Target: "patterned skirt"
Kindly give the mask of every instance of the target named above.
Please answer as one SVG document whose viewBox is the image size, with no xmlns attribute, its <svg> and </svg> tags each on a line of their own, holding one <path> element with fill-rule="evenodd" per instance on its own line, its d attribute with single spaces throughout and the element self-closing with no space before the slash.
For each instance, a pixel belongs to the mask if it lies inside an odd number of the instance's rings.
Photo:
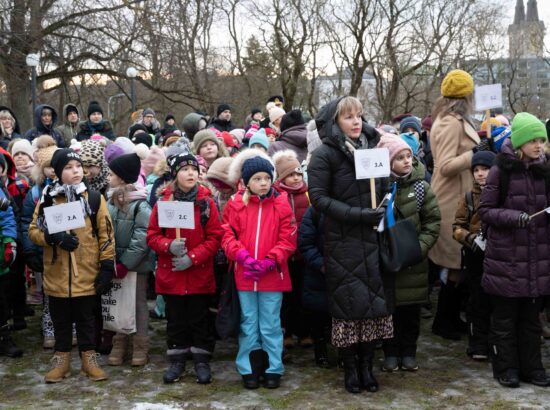
<svg viewBox="0 0 550 410">
<path fill-rule="evenodd" d="M 392 315 L 387 316 L 374 319 L 352 320 L 338 319 L 332 319 L 332 344 L 336 347 L 348 347 L 354 344 L 392 338 L 393 336 L 393 324 Z"/>
</svg>

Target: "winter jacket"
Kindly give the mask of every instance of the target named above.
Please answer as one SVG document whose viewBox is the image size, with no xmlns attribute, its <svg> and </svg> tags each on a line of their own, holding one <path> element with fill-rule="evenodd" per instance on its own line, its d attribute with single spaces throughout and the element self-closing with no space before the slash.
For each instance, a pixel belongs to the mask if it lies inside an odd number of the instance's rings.
<svg viewBox="0 0 550 410">
<path fill-rule="evenodd" d="M 2 133 L 2 129 L 0 127 L 0 146 L 6 150 L 8 150 L 9 143 L 13 140 L 21 137 L 20 133 L 21 133 L 19 124 L 17 118 L 15 114 L 9 107 L 0 105 L 0 111 L 8 111 L 15 120 L 15 125 L 13 129 L 11 134 L 7 135 Z"/>
<path fill-rule="evenodd" d="M 80 128 L 79 123 L 73 124 L 66 120 L 63 124 L 55 128 L 59 132 L 63 138 L 66 147 L 69 147 L 71 144 L 71 139 L 75 138 Z M 74 107 L 74 109 L 77 109 L 76 105 L 68 103 L 64 106 L 61 114 L 66 117 L 66 112 L 69 107 Z"/>
<path fill-rule="evenodd" d="M 285 192 L 287 194 L 288 200 L 294 214 L 296 221 L 297 226 L 299 227 L 301 223 L 303 217 L 306 212 L 310 206 L 310 203 L 308 195 L 308 186 L 304 183 L 302 187 L 297 190 L 291 190 L 287 189 L 281 185 L 280 181 L 276 181 L 273 185 L 274 188 L 281 192 Z"/>
<path fill-rule="evenodd" d="M 151 214 L 151 208 L 145 200 L 138 200 L 131 202 L 128 206 L 127 212 L 122 211 L 113 204 L 111 199 L 107 204 L 110 215 L 113 222 L 116 247 L 116 259 L 117 263 L 122 263 L 130 271 L 135 271 L 138 273 L 148 273 L 153 271 L 153 254 L 147 245 L 146 241 L 146 237 L 148 225 Z"/>
<path fill-rule="evenodd" d="M 94 134 L 99 134 L 108 139 L 114 141 L 116 137 L 111 124 L 109 120 L 103 120 L 97 124 L 93 124 L 89 121 L 84 121 L 79 124 L 79 130 L 75 138 L 79 141 L 83 141 L 89 139 Z"/>
<path fill-rule="evenodd" d="M 328 313 L 328 300 L 325 276 L 322 270 L 324 263 L 323 251 L 324 243 L 323 227 L 324 225 L 324 216 L 320 214 L 311 206 L 306 212 L 299 227 L 298 242 L 298 248 L 304 259 L 306 266 L 304 274 L 302 300 L 303 308 L 317 312 Z"/>
<path fill-rule="evenodd" d="M 405 218 L 413 222 L 416 228 L 423 257 L 423 261 L 416 265 L 405 269 L 396 274 L 395 280 L 396 306 L 428 303 L 428 276 L 429 266 L 427 257 L 429 249 L 434 245 L 439 234 L 441 217 L 436 198 L 428 183 L 424 180 L 425 172 L 424 165 L 415 159 L 413 163 L 413 170 L 410 176 L 397 180 L 397 186 L 395 204 L 401 215 Z M 420 195 L 415 188 L 423 187 Z"/>
<path fill-rule="evenodd" d="M 31 142 L 36 138 L 44 134 L 49 135 L 55 140 L 58 147 L 63 148 L 66 146 L 62 136 L 55 128 L 58 118 L 57 113 L 52 106 L 41 104 L 36 107 L 33 118 L 34 122 L 34 128 L 29 129 L 25 134 L 24 138 L 29 140 Z M 41 113 L 44 108 L 50 109 L 52 112 L 52 124 L 49 126 L 44 125 L 41 120 Z"/>
<path fill-rule="evenodd" d="M 243 266 L 235 262 L 235 276 L 236 286 L 239 291 L 262 291 L 273 292 L 288 291 L 292 289 L 290 275 L 288 269 L 287 260 L 296 251 L 297 227 L 286 194 L 272 189 L 264 199 L 260 199 L 257 195 L 251 195 L 247 206 L 242 200 L 244 191 L 237 192 L 226 205 L 223 216 L 223 224 L 224 234 L 222 242 L 222 247 L 229 260 L 235 260 L 240 250 L 247 250 L 254 259 L 261 260 L 269 258 L 276 262 L 277 268 L 272 272 L 265 274 L 258 282 L 245 278 Z"/>
<path fill-rule="evenodd" d="M 358 180 L 355 173 L 354 156 L 346 144 L 345 137 L 335 121 L 336 107 L 340 98 L 323 107 L 316 118 L 318 131 L 323 144 L 313 152 L 308 168 L 309 197 L 316 210 L 325 216 L 325 247 L 324 251 L 328 294 L 332 318 L 352 320 L 370 319 L 387 316 L 389 312 L 386 306 L 383 279 L 379 266 L 378 236 L 373 227 L 361 222 L 361 210 L 367 208 L 371 208 L 370 180 L 366 179 Z M 368 142 L 368 148 L 374 148 L 379 141 L 380 136 L 377 131 L 363 122 L 363 133 Z M 387 179 L 376 179 L 376 194 L 378 204 L 387 190 Z"/>
<path fill-rule="evenodd" d="M 479 206 L 481 193 L 481 188 L 477 182 L 475 182 L 472 191 L 472 210 L 468 210 L 468 206 L 465 195 L 460 201 L 456 213 L 453 225 L 453 238 L 461 244 L 467 246 L 471 246 L 471 241 L 475 235 L 479 234 L 481 227 L 481 220 L 477 211 Z"/>
<path fill-rule="evenodd" d="M 43 190 L 47 183 L 40 185 L 34 185 L 29 191 L 24 200 L 21 212 L 21 236 L 22 248 L 21 250 L 25 255 L 34 254 L 42 258 L 42 247 L 35 244 L 30 240 L 28 232 L 31 224 L 36 206 L 41 197 Z"/>
<path fill-rule="evenodd" d="M 433 123 L 430 136 L 430 144 L 434 162 L 434 170 L 431 183 L 434 192 L 437 198 L 441 214 L 441 226 L 440 235 L 435 245 L 430 251 L 429 257 L 435 264 L 452 269 L 461 269 L 461 246 L 453 239 L 452 228 L 458 203 L 463 198 L 464 194 L 472 189 L 473 183 L 473 178 L 470 167 L 473 154 L 472 150 L 480 141 L 479 137 L 469 122 L 457 114 L 439 116 Z"/>
<path fill-rule="evenodd" d="M 1 254 L 0 263 L 0 276 L 1 276 L 11 271 L 10 266 L 4 262 L 4 252 L 6 243 L 11 243 L 15 241 L 18 235 L 17 226 L 14 215 L 11 205 L 6 211 L 0 211 L 0 256 Z M 7 199 L 7 198 L 2 190 L 0 190 L 0 198 L 3 199 Z"/>
<path fill-rule="evenodd" d="M 297 153 L 299 163 L 301 163 L 306 159 L 308 151 L 307 148 L 307 135 L 308 133 L 306 124 L 302 124 L 291 127 L 282 132 L 275 142 L 271 143 L 269 147 L 268 154 L 272 157 L 276 152 L 289 149 Z"/>
<path fill-rule="evenodd" d="M 37 224 L 40 202 L 35 209 L 32 222 L 29 228 L 29 237 L 32 242 L 39 246 L 43 247 L 44 272 L 43 277 L 44 290 L 47 295 L 61 298 L 96 295 L 94 283 L 100 270 L 100 263 L 104 261 L 114 262 L 115 256 L 115 247 L 112 223 L 105 200 L 102 196 L 100 204 L 96 217 L 98 238 L 94 233 L 90 217 L 86 216 L 85 220 L 86 226 L 72 231 L 77 235 L 79 242 L 79 247 L 72 253 L 77 263 L 78 275 L 73 270 L 71 264 L 71 254 L 57 246 L 52 246 L 46 243 L 44 232 L 40 230 Z M 53 198 L 54 204 L 62 204 L 67 202 L 65 196 L 59 195 Z M 89 193 L 84 191 L 83 196 L 87 199 Z"/>
<path fill-rule="evenodd" d="M 483 223 L 487 225 L 487 237 L 482 284 L 485 291 L 490 294 L 508 297 L 535 297 L 550 295 L 550 216 L 545 213 L 533 218 L 526 228 L 518 228 L 519 215 L 523 212 L 531 215 L 550 206 L 550 155 L 531 162 L 522 161 L 515 154 L 510 141 L 504 141 L 501 151 L 497 156 L 496 163 L 491 169 L 485 187 L 482 192 L 478 212 Z M 506 196 L 501 199 L 500 186 L 508 186 Z"/>
<path fill-rule="evenodd" d="M 214 118 L 210 123 L 207 128 L 214 128 L 221 132 L 225 131 L 229 132 L 234 129 L 235 129 L 235 127 L 229 119 L 229 121 L 218 119 L 220 118 Z"/>
<path fill-rule="evenodd" d="M 171 228 L 160 228 L 158 221 L 158 201 L 153 208 L 147 231 L 147 243 L 157 254 L 158 259 L 156 274 L 156 293 L 164 295 L 210 294 L 215 293 L 216 288 L 213 270 L 213 258 L 219 247 L 221 239 L 223 233 L 216 206 L 210 196 L 210 190 L 200 185 L 194 208 L 195 229 L 180 229 L 181 238 L 185 238 L 188 254 L 194 265 L 183 271 L 172 271 L 172 255 L 169 250 L 170 243 L 176 238 L 176 230 Z M 172 188 L 168 185 L 163 191 L 159 201 L 172 200 Z M 201 207 L 210 214 L 207 222 L 201 221 Z"/>
</svg>

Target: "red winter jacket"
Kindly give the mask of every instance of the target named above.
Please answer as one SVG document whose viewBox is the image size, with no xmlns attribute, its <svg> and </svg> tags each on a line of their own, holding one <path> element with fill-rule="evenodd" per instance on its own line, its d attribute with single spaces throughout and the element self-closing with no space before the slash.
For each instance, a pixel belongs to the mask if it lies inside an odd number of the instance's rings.
<svg viewBox="0 0 550 410">
<path fill-rule="evenodd" d="M 156 278 L 156 293 L 161 294 L 179 295 L 196 294 L 206 294 L 215 293 L 216 286 L 213 271 L 213 259 L 220 245 L 220 241 L 223 233 L 217 208 L 206 187 L 200 185 L 194 208 L 195 214 L 195 230 L 180 229 L 181 238 L 185 238 L 189 256 L 194 263 L 191 267 L 183 271 L 172 271 L 172 255 L 169 250 L 170 243 L 176 238 L 176 230 L 171 228 L 160 228 L 158 222 L 158 211 L 156 203 L 152 211 L 147 232 L 147 243 L 158 255 Z M 205 200 L 208 204 L 210 216 L 204 227 L 201 223 L 199 203 Z M 172 200 L 172 189 L 168 186 L 163 190 L 161 200 Z"/>
<path fill-rule="evenodd" d="M 291 279 L 288 271 L 287 260 L 295 251 L 297 246 L 297 227 L 292 210 L 289 205 L 287 195 L 273 189 L 268 197 L 262 200 L 254 194 L 250 198 L 247 206 L 242 201 L 243 190 L 231 198 L 224 209 L 223 218 L 223 225 L 224 233 L 222 241 L 222 246 L 229 260 L 235 260 L 239 251 L 243 249 L 248 250 L 251 256 L 256 259 L 261 260 L 268 257 L 276 261 L 278 269 L 265 275 L 257 282 L 244 278 L 243 268 L 239 263 L 235 263 L 235 277 L 237 289 L 241 291 L 288 291 L 292 290 Z"/>
</svg>

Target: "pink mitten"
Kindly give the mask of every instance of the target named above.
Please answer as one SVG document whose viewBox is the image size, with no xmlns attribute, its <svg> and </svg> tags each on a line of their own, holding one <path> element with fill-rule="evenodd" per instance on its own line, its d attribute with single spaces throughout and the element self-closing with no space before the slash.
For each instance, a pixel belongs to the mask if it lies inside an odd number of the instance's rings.
<svg viewBox="0 0 550 410">
<path fill-rule="evenodd" d="M 260 278 L 260 272 L 257 270 L 249 270 L 245 269 L 244 274 L 244 278 L 247 279 L 255 281 L 258 281 Z"/>
<path fill-rule="evenodd" d="M 117 263 L 116 265 L 115 276 L 118 279 L 123 279 L 128 273 L 128 269 L 125 265 L 121 263 Z"/>
<path fill-rule="evenodd" d="M 276 267 L 276 261 L 272 259 L 266 258 L 258 262 L 258 270 L 263 274 L 261 275 L 274 271 Z"/>
</svg>

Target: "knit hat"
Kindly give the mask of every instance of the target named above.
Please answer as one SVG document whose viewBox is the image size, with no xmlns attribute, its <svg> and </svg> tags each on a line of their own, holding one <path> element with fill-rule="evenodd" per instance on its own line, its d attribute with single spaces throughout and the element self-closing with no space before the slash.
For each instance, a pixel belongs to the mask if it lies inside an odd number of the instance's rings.
<svg viewBox="0 0 550 410">
<path fill-rule="evenodd" d="M 428 116 L 424 118 L 421 123 L 423 129 L 427 130 L 431 130 L 431 128 L 433 124 L 432 117 L 430 116 Z"/>
<path fill-rule="evenodd" d="M 502 124 L 499 120 L 493 117 L 491 117 L 490 116 L 489 121 L 487 121 L 487 119 L 483 121 L 480 127 L 480 131 L 481 130 L 487 131 L 487 126 L 488 122 L 491 124 L 491 128 L 493 129 L 497 127 L 500 127 Z"/>
<path fill-rule="evenodd" d="M 277 172 L 277 180 L 282 181 L 294 172 L 302 174 L 303 172 L 300 165 L 296 152 L 292 150 L 283 150 L 275 153 L 272 158 Z"/>
<path fill-rule="evenodd" d="M 387 148 L 389 151 L 390 161 L 390 165 L 399 152 L 405 150 L 409 150 L 412 155 L 412 150 L 410 146 L 402 139 L 400 137 L 387 134 L 381 136 L 380 140 L 376 148 Z"/>
<path fill-rule="evenodd" d="M 319 137 L 316 126 L 315 120 L 310 120 L 307 126 L 307 149 L 309 154 L 310 154 L 316 149 L 322 145 L 322 141 Z"/>
<path fill-rule="evenodd" d="M 101 107 L 97 101 L 91 101 L 89 104 L 87 114 L 88 118 L 94 113 L 98 112 L 102 114 L 103 117 L 103 111 Z"/>
<path fill-rule="evenodd" d="M 262 128 L 253 134 L 249 141 L 249 147 L 252 147 L 253 144 L 258 144 L 262 146 L 267 150 L 269 149 L 269 141 L 267 137 L 266 132 L 264 128 Z"/>
<path fill-rule="evenodd" d="M 228 176 L 230 182 L 237 186 L 240 180 L 243 179 L 246 186 L 253 173 L 262 171 L 267 172 L 271 175 L 272 182 L 276 179 L 275 169 L 271 159 L 267 154 L 260 150 L 254 149 L 246 149 L 238 154 L 233 160 L 229 167 Z M 245 163 L 250 160 L 254 160 L 257 158 L 264 161 L 259 161 L 256 165 L 259 169 L 254 169 L 255 162 L 253 161 L 245 166 Z M 246 173 L 247 178 L 244 177 Z"/>
<path fill-rule="evenodd" d="M 190 113 L 184 117 L 182 123 L 182 127 L 187 137 L 192 140 L 196 134 L 199 130 L 201 120 L 203 120 L 206 127 L 207 122 L 203 115 L 196 113 Z"/>
<path fill-rule="evenodd" d="M 165 151 L 166 157 L 167 159 L 174 156 L 184 153 L 191 153 L 192 151 L 189 140 L 185 137 L 180 137 L 177 141 L 169 146 Z"/>
<path fill-rule="evenodd" d="M 242 141 L 245 135 L 245 130 L 241 128 L 238 128 L 231 130 L 229 133 L 238 140 L 239 144 L 242 144 Z"/>
<path fill-rule="evenodd" d="M 74 151 L 69 148 L 63 148 L 55 151 L 51 160 L 51 164 L 54 169 L 55 173 L 59 180 L 61 180 L 63 170 L 66 165 L 72 160 L 76 160 L 82 164 L 82 160 L 79 154 L 75 153 Z"/>
<path fill-rule="evenodd" d="M 275 104 L 280 104 L 284 103 L 284 99 L 282 96 L 278 95 L 273 95 L 275 96 L 270 96 L 268 100 L 266 101 L 269 103 L 271 102 Z"/>
<path fill-rule="evenodd" d="M 192 154 L 188 153 L 182 153 L 168 159 L 168 165 L 170 166 L 172 178 L 175 178 L 180 169 L 188 165 L 194 166 L 200 174 L 200 169 L 199 164 L 196 158 Z"/>
<path fill-rule="evenodd" d="M 233 139 L 233 135 L 228 132 L 225 131 L 221 133 L 222 138 L 225 145 L 228 148 L 232 147 L 233 148 L 239 148 L 238 144 L 235 143 Z"/>
<path fill-rule="evenodd" d="M 405 131 L 410 128 L 418 132 L 419 136 L 421 134 L 422 130 L 422 126 L 420 121 L 417 117 L 413 116 L 411 116 L 404 118 L 400 123 L 400 133 L 404 133 L 408 131 Z"/>
<path fill-rule="evenodd" d="M 509 126 L 510 124 L 508 118 L 501 114 L 495 116 L 496 120 L 498 120 L 501 124 L 505 126 Z"/>
<path fill-rule="evenodd" d="M 128 155 L 123 155 L 116 158 L 109 163 L 109 167 L 114 174 L 115 174 L 125 182 L 129 184 L 135 183 L 138 179 L 140 174 L 141 168 L 141 161 L 137 154 L 126 154 Z"/>
<path fill-rule="evenodd" d="M 252 123 L 249 128 L 247 132 L 246 130 L 245 137 L 246 139 L 250 140 L 255 133 L 259 130 L 259 125 L 255 123 Z"/>
<path fill-rule="evenodd" d="M 443 97 L 452 98 L 462 98 L 466 97 L 470 95 L 474 92 L 474 82 L 472 76 L 468 73 L 460 69 L 456 69 L 449 72 L 445 77 L 441 85 L 441 93 Z"/>
<path fill-rule="evenodd" d="M 134 134 L 131 140 L 135 145 L 140 144 L 145 144 L 149 149 L 153 144 L 153 139 L 151 135 L 147 133 L 139 132 L 135 134 Z"/>
<path fill-rule="evenodd" d="M 220 181 L 225 184 L 234 189 L 236 188 L 236 183 L 229 179 L 229 169 L 234 159 L 230 157 L 223 157 L 215 160 L 208 169 L 206 176 L 208 180 L 212 180 L 212 179 Z"/>
<path fill-rule="evenodd" d="M 280 126 L 280 131 L 282 132 L 287 129 L 298 125 L 302 125 L 306 123 L 305 122 L 301 111 L 296 109 L 297 110 L 292 110 L 284 114 L 281 121 Z"/>
<path fill-rule="evenodd" d="M 157 146 L 152 146 L 149 151 L 146 157 L 142 162 L 142 165 L 146 176 L 150 175 L 153 171 L 156 164 L 161 160 L 166 158 L 165 153 L 163 149 Z"/>
<path fill-rule="evenodd" d="M 473 172 L 474 168 L 479 165 L 484 166 L 488 168 L 491 168 L 493 164 L 496 157 L 496 154 L 491 151 L 478 151 L 473 155 L 471 165 L 471 171 Z"/>
<path fill-rule="evenodd" d="M 156 116 L 154 110 L 150 108 L 145 108 L 143 111 L 142 116 L 144 117 L 148 115 L 152 115 L 154 117 Z"/>
<path fill-rule="evenodd" d="M 545 125 L 538 118 L 531 114 L 524 112 L 520 112 L 514 118 L 512 124 L 512 131 L 511 140 L 513 148 L 517 149 L 526 143 L 537 138 L 542 138 L 546 141 L 548 141 L 547 131 Z"/>
<path fill-rule="evenodd" d="M 76 113 L 78 115 L 79 113 L 78 108 L 73 104 L 67 104 L 65 111 L 65 117 L 66 117 L 72 112 Z"/>
<path fill-rule="evenodd" d="M 14 158 L 17 153 L 22 153 L 27 155 L 32 160 L 34 160 L 34 155 L 33 157 L 34 150 L 31 144 L 28 140 L 24 139 L 16 139 L 13 144 L 11 148 L 10 153 Z"/>
<path fill-rule="evenodd" d="M 215 143 L 218 147 L 218 157 L 222 157 L 229 156 L 227 150 L 223 144 L 222 144 L 221 140 L 217 138 L 215 132 L 210 129 L 204 129 L 195 134 L 193 142 L 193 153 L 198 154 L 202 145 L 207 141 L 211 141 Z"/>
<path fill-rule="evenodd" d="M 104 155 L 105 145 L 103 141 L 89 140 L 85 140 L 81 142 L 81 146 L 80 155 L 83 165 L 88 166 L 93 166 L 102 167 L 104 164 Z"/>
<path fill-rule="evenodd" d="M 165 123 L 169 120 L 171 119 L 175 121 L 175 117 L 172 113 L 168 113 L 170 114 L 167 114 L 164 121 Z"/>
<path fill-rule="evenodd" d="M 231 111 L 231 107 L 227 104 L 223 103 L 223 104 L 218 105 L 217 109 L 216 116 L 218 116 L 223 112 L 227 110 Z"/>
<path fill-rule="evenodd" d="M 252 158 L 248 159 L 243 163 L 242 170 L 242 178 L 245 185 L 247 186 L 251 177 L 255 174 L 261 172 L 266 172 L 270 177 L 273 182 L 274 175 L 274 169 L 273 164 L 269 161 L 265 159 L 260 156 L 257 156 Z"/>
<path fill-rule="evenodd" d="M 419 142 L 416 138 L 416 136 L 412 133 L 402 133 L 401 135 L 400 133 L 400 138 L 404 140 L 411 149 L 414 156 L 418 153 L 419 146 Z"/>
<path fill-rule="evenodd" d="M 384 133 L 395 135 L 399 135 L 399 134 L 396 128 L 388 124 L 382 124 L 379 129 Z"/>
<path fill-rule="evenodd" d="M 44 167 L 50 166 L 52 157 L 54 153 L 58 148 L 54 139 L 49 135 L 43 135 L 33 140 L 32 144 L 36 150 L 33 157 L 37 165 Z"/>
<path fill-rule="evenodd" d="M 269 119 L 271 123 L 275 122 L 278 119 L 284 116 L 285 115 L 285 111 L 282 108 L 275 106 L 269 110 Z"/>
<path fill-rule="evenodd" d="M 258 108 L 253 108 L 251 111 L 250 115 L 252 116 L 250 117 L 254 117 L 255 114 L 260 113 L 261 113 L 261 110 Z"/>
<path fill-rule="evenodd" d="M 493 128 L 491 134 L 492 134 L 493 146 L 496 153 L 500 152 L 502 145 L 506 139 L 510 138 L 511 134 L 511 129 L 508 125 L 508 127 L 500 126 L 502 127 Z"/>
<path fill-rule="evenodd" d="M 149 132 L 145 125 L 144 125 L 140 123 L 136 123 L 131 126 L 130 127 L 128 131 L 128 138 L 131 139 L 132 139 L 133 136 L 139 132 L 137 131 L 143 132 L 147 134 Z"/>
</svg>

